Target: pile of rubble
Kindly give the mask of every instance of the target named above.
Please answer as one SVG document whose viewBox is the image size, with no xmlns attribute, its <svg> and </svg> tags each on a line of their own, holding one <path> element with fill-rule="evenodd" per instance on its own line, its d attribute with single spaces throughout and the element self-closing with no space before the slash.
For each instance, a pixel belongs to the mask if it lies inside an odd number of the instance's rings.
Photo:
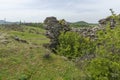
<svg viewBox="0 0 120 80">
<path fill-rule="evenodd" d="M 96 35 L 97 31 L 104 29 L 104 28 L 96 26 L 97 27 L 85 28 L 72 28 L 72 31 L 75 32 L 76 32 L 85 37 L 90 37 L 92 39 L 96 39 L 97 38 Z"/>
<path fill-rule="evenodd" d="M 90 29 L 90 27 L 86 28 L 72 28 L 72 31 L 80 33 L 81 35 L 85 37 L 89 37 L 94 40 L 97 39 L 96 32 L 97 34 L 97 31 L 101 30 L 105 30 L 106 25 L 109 23 L 110 23 L 110 28 L 113 29 L 114 29 L 117 24 L 117 23 L 113 18 L 112 19 L 110 15 L 109 17 L 102 19 L 98 21 L 99 23 L 99 25 L 95 27 L 91 27 Z"/>
</svg>

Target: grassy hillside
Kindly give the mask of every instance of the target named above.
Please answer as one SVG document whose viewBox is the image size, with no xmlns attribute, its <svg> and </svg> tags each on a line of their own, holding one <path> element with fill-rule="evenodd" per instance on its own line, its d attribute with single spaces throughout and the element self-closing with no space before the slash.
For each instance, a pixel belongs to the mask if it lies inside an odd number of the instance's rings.
<svg viewBox="0 0 120 80">
<path fill-rule="evenodd" d="M 43 44 L 48 43 L 49 43 L 49 39 L 44 36 L 45 30 L 38 28 L 30 26 L 23 26 L 17 29 L 5 28 L 4 29 L 1 25 L 0 30 L 0 80 L 79 80 L 79 76 L 81 75 L 80 71 L 75 67 L 74 63 L 71 62 L 59 56 L 53 54 L 47 49 L 43 47 Z M 50 53 L 50 58 L 44 58 L 43 55 Z M 16 40 L 16 37 L 22 40 L 27 41 L 25 42 L 24 42 Z"/>
</svg>

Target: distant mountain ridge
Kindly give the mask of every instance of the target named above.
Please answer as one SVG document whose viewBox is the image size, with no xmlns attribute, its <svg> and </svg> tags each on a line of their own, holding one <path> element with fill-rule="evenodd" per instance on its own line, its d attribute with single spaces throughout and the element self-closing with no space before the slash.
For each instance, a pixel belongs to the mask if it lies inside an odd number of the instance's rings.
<svg viewBox="0 0 120 80">
<path fill-rule="evenodd" d="M 6 20 L 4 20 L 0 20 L 0 24 L 10 24 L 14 22 L 4 21 Z"/>
<path fill-rule="evenodd" d="M 90 24 L 84 21 L 78 21 L 73 23 L 82 24 Z"/>
</svg>

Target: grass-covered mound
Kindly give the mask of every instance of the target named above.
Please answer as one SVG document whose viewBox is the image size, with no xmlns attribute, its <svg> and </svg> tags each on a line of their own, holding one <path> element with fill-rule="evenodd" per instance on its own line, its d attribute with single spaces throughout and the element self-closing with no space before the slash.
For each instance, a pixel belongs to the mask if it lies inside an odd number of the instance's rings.
<svg viewBox="0 0 120 80">
<path fill-rule="evenodd" d="M 45 44 L 49 42 L 49 39 L 44 36 L 45 32 L 46 31 L 42 29 L 37 27 L 27 26 L 21 26 L 21 28 L 13 29 L 9 28 L 11 27 L 4 28 L 6 27 L 1 26 L 0 31 L 0 80 L 73 80 L 73 79 L 77 80 L 79 79 L 80 71 L 75 67 L 74 63 L 71 62 L 59 56 L 52 54 L 49 50 L 42 46 Z M 45 57 L 44 58 L 45 54 L 50 54 L 50 57 L 46 58 Z M 25 42 L 23 42 L 19 40 L 27 41 Z"/>
</svg>

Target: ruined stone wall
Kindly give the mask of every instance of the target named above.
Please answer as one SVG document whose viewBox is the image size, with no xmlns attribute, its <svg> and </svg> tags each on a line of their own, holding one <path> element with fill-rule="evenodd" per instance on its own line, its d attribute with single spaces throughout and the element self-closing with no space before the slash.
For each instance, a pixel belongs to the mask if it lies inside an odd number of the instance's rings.
<svg viewBox="0 0 120 80">
<path fill-rule="evenodd" d="M 72 31 L 80 33 L 80 35 L 84 36 L 85 37 L 89 37 L 94 40 L 97 39 L 96 32 L 97 34 L 97 31 L 101 30 L 105 30 L 106 25 L 109 23 L 110 24 L 110 28 L 113 29 L 114 29 L 114 28 L 117 24 L 118 23 L 114 20 L 116 19 L 113 19 L 110 15 L 109 17 L 102 19 L 97 22 L 99 22 L 98 26 L 93 27 L 89 28 L 91 27 L 86 28 L 88 27 L 84 28 L 72 28 Z"/>
<path fill-rule="evenodd" d="M 116 24 L 114 20 L 112 19 L 110 18 L 112 17 L 108 17 L 104 19 L 99 20 L 99 25 L 94 27 L 82 28 L 74 28 L 70 29 L 69 25 L 64 19 L 60 20 L 57 20 L 56 17 L 47 17 L 44 21 L 44 27 L 46 30 L 46 35 L 49 39 L 50 37 L 50 42 L 49 47 L 52 49 L 56 48 L 58 44 L 59 44 L 58 39 L 59 36 L 61 31 L 65 32 L 70 31 L 78 32 L 79 34 L 85 37 L 89 37 L 94 40 L 98 39 L 97 38 L 96 33 L 98 32 L 96 31 L 103 30 L 104 30 L 107 23 L 110 22 L 111 23 L 110 26 L 112 29 L 114 28 Z"/>
<path fill-rule="evenodd" d="M 46 35 L 49 39 L 50 37 L 50 42 L 49 46 L 53 51 L 55 47 L 56 48 L 58 44 L 59 44 L 58 39 L 59 36 L 61 31 L 65 32 L 70 31 L 70 28 L 68 23 L 63 19 L 59 21 L 55 18 L 57 17 L 47 17 L 44 21 L 44 27 L 46 30 Z"/>
</svg>

